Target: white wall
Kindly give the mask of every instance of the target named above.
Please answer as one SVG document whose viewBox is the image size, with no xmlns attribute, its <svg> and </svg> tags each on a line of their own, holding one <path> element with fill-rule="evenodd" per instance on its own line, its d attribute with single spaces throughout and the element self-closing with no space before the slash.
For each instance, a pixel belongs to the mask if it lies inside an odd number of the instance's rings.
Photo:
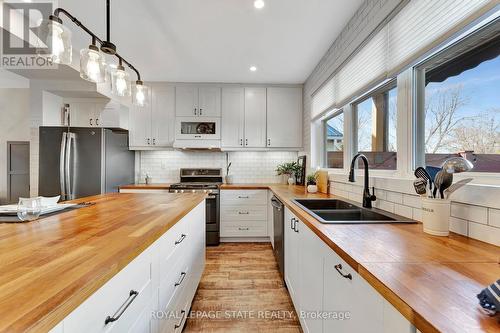
<svg viewBox="0 0 500 333">
<path fill-rule="evenodd" d="M 0 203 L 5 203 L 7 195 L 7 141 L 30 141 L 30 119 L 29 96 L 29 89 L 21 88 L 0 88 Z"/>
<path fill-rule="evenodd" d="M 156 183 L 171 183 L 179 181 L 179 168 L 222 168 L 225 174 L 226 162 L 226 152 L 211 152 L 189 151 L 168 150 L 166 151 L 142 151 L 137 153 L 140 155 L 140 167 L 137 172 L 138 181 L 143 183 L 146 172 L 153 178 L 152 181 Z M 297 152 L 229 152 L 229 161 L 233 163 L 229 173 L 234 176 L 234 183 L 277 183 L 281 181 L 281 177 L 276 176 L 275 170 L 277 165 L 284 162 L 296 161 L 298 156 Z"/>
</svg>

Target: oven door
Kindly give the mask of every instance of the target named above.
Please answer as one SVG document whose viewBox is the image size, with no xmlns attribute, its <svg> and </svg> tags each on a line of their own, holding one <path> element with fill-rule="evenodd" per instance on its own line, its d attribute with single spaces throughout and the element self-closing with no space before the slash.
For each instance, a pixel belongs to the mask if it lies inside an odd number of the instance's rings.
<svg viewBox="0 0 500 333">
<path fill-rule="evenodd" d="M 176 120 L 175 140 L 220 140 L 221 137 L 220 132 L 220 118 L 198 117 L 177 117 Z"/>
<path fill-rule="evenodd" d="M 215 194 L 211 194 L 207 197 L 206 202 L 206 231 L 219 231 L 219 222 L 220 218 L 219 213 L 219 195 Z"/>
</svg>

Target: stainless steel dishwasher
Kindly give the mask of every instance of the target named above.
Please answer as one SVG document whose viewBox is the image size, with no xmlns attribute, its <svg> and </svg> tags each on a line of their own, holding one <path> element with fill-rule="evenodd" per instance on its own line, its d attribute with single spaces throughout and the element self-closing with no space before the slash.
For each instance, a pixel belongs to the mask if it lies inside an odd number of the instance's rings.
<svg viewBox="0 0 500 333">
<path fill-rule="evenodd" d="M 279 266 L 279 270 L 283 279 L 284 279 L 284 216 L 284 206 L 282 202 L 274 195 L 271 199 L 271 203 L 273 207 L 273 211 L 274 243 L 274 253 Z"/>
</svg>

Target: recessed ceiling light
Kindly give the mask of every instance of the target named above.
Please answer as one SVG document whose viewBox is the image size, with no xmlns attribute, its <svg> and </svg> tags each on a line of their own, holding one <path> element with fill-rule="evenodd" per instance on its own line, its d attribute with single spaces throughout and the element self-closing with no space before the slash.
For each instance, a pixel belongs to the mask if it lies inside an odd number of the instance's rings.
<svg viewBox="0 0 500 333">
<path fill-rule="evenodd" d="M 258 9 L 262 9 L 265 5 L 265 4 L 264 0 L 255 0 L 254 3 L 254 7 Z"/>
<path fill-rule="evenodd" d="M 248 69 L 253 72 L 257 71 L 257 67 L 256 66 L 252 66 Z"/>
</svg>

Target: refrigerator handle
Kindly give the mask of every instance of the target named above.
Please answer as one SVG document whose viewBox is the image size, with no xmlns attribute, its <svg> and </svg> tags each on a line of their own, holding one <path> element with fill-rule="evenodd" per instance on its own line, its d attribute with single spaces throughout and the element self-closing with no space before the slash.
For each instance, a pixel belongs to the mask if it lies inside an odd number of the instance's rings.
<svg viewBox="0 0 500 333">
<path fill-rule="evenodd" d="M 60 153 L 60 182 L 61 198 L 62 200 L 66 200 L 66 184 L 65 179 L 66 181 L 65 164 L 66 151 L 67 133 L 63 131 L 62 135 Z"/>
<path fill-rule="evenodd" d="M 65 164 L 65 180 L 66 188 L 67 200 L 71 200 L 73 199 L 72 194 L 72 189 L 70 175 L 70 164 L 72 151 L 72 142 L 74 138 L 74 134 L 68 132 L 67 135 L 66 145 Z"/>
</svg>

